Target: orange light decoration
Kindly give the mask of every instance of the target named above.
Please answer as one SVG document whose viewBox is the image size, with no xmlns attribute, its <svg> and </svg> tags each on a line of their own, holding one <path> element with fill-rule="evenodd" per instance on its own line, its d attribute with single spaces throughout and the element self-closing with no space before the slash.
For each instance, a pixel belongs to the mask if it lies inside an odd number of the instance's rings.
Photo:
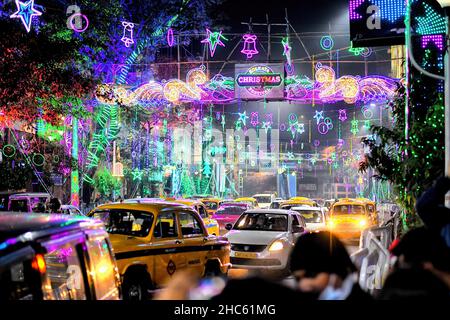
<svg viewBox="0 0 450 320">
<path fill-rule="evenodd" d="M 36 254 L 36 255 L 32 262 L 32 268 L 38 271 L 42 274 L 44 274 L 46 271 L 46 263 L 44 258 L 42 254 Z"/>
</svg>

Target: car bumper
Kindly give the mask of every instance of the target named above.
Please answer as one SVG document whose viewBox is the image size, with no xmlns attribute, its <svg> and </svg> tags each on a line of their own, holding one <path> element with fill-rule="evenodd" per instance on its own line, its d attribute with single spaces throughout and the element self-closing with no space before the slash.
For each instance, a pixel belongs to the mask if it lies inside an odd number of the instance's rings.
<svg viewBox="0 0 450 320">
<path fill-rule="evenodd" d="M 254 269 L 277 270 L 285 270 L 288 266 L 288 259 L 290 252 L 286 248 L 283 252 L 277 253 L 272 253 L 265 250 L 265 251 L 257 253 L 251 253 L 257 255 L 253 257 L 238 256 L 243 253 L 238 252 L 231 250 L 230 260 L 232 265 L 232 268 L 237 269 Z"/>
</svg>

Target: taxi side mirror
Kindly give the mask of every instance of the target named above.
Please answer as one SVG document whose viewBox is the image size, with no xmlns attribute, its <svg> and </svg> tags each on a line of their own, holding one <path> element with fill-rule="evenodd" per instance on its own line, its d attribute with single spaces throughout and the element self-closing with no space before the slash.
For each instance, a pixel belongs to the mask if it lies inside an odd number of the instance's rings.
<svg viewBox="0 0 450 320">
<path fill-rule="evenodd" d="M 232 228 L 232 224 L 226 224 L 225 229 L 227 230 L 231 230 Z"/>
</svg>

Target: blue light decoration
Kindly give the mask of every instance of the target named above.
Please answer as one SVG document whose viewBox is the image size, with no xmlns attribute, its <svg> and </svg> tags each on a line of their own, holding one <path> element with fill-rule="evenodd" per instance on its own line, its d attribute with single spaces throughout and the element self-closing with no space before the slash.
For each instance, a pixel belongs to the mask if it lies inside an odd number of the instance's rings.
<svg viewBox="0 0 450 320">
<path fill-rule="evenodd" d="M 330 36 L 323 36 L 320 41 L 321 48 L 326 51 L 329 51 L 333 49 L 334 45 L 334 41 L 332 37 Z"/>
<path fill-rule="evenodd" d="M 39 11 L 34 8 L 34 0 L 30 0 L 26 2 L 22 2 L 18 0 L 15 1 L 17 8 L 17 12 L 16 12 L 9 17 L 12 18 L 20 18 L 28 33 L 29 31 L 30 33 L 32 18 L 35 16 L 41 16 L 42 14 L 43 13 Z"/>
<path fill-rule="evenodd" d="M 316 119 L 317 123 L 317 126 L 324 118 L 324 111 L 317 111 L 316 109 L 314 117 L 312 118 Z"/>
<path fill-rule="evenodd" d="M 429 4 L 423 3 L 425 11 L 425 15 L 420 17 L 415 18 L 417 23 L 416 32 L 421 35 L 444 34 L 446 33 L 446 29 L 445 18 L 435 11 Z"/>
</svg>

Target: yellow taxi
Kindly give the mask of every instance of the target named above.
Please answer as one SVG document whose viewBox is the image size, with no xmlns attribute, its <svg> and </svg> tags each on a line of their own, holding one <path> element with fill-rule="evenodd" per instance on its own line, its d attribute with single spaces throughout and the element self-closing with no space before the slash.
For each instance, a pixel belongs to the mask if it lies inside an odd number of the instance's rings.
<svg viewBox="0 0 450 320">
<path fill-rule="evenodd" d="M 334 203 L 330 209 L 327 227 L 330 231 L 343 238 L 356 238 L 360 237 L 362 231 L 367 228 L 372 227 L 374 224 L 365 202 L 356 199 L 348 198 L 343 198 Z"/>
<path fill-rule="evenodd" d="M 209 234 L 214 235 L 220 235 L 220 229 L 219 224 L 216 220 L 211 218 L 211 215 L 207 212 L 207 208 L 204 203 L 198 200 L 186 199 L 166 198 L 166 201 L 174 202 L 175 203 L 179 203 L 190 207 L 197 211 L 204 222 L 204 223 Z"/>
<path fill-rule="evenodd" d="M 285 209 L 289 210 L 290 209 L 293 207 L 304 206 L 316 207 L 318 206 L 316 202 L 308 198 L 304 197 L 293 197 L 288 200 L 281 203 L 280 205 L 280 209 Z"/>
<path fill-rule="evenodd" d="M 376 205 L 376 202 L 372 200 L 365 198 L 357 198 L 354 200 L 360 201 L 365 203 L 366 209 L 370 216 L 372 223 L 372 224 L 377 225 L 378 223 L 378 217 Z"/>
<path fill-rule="evenodd" d="M 162 200 L 158 202 L 124 203 L 115 203 L 102 205 L 96 208 L 87 215 L 103 221 L 110 238 L 121 277 L 123 297 L 128 300 L 143 300 L 149 298 L 149 292 L 165 285 L 178 270 L 189 269 L 200 276 L 211 275 L 222 275 L 227 274 L 230 267 L 230 244 L 227 238 L 209 235 L 202 220 L 197 212 L 191 207 Z"/>
<path fill-rule="evenodd" d="M 234 202 L 239 202 L 246 203 L 250 204 L 253 208 L 259 208 L 259 207 L 258 203 L 256 199 L 251 197 L 242 197 L 234 200 Z"/>
<path fill-rule="evenodd" d="M 200 200 L 206 207 L 208 214 L 212 215 L 217 211 L 220 206 L 222 202 L 222 200 L 218 198 L 202 198 L 204 199 L 200 199 Z"/>
</svg>

